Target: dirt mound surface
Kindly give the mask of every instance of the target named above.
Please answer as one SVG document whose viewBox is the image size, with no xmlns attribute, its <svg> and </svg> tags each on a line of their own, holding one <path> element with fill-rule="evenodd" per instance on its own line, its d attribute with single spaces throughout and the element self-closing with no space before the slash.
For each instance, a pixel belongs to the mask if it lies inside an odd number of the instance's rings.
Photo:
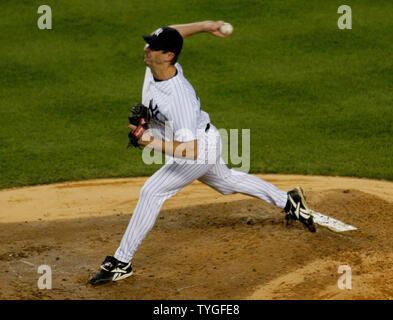
<svg viewBox="0 0 393 320">
<path fill-rule="evenodd" d="M 281 210 L 262 201 L 241 195 L 222 196 L 200 183 L 194 183 L 167 202 L 154 227 L 142 244 L 133 260 L 135 274 L 127 280 L 94 288 L 86 284 L 106 255 L 114 253 L 126 228 L 145 178 L 113 180 L 101 180 L 4 190 L 0 191 L 0 280 L 1 286 L 0 299 L 393 299 L 393 277 L 391 273 L 393 261 L 393 183 L 389 182 L 347 178 L 259 175 L 285 190 L 298 184 L 303 186 L 313 209 L 355 226 L 358 230 L 338 234 L 321 227 L 314 234 L 307 231 L 299 222 L 286 227 Z M 40 275 L 36 268 L 45 264 L 52 268 L 52 290 L 41 290 L 36 286 Z M 343 290 L 338 287 L 338 268 L 343 265 L 350 266 L 352 273 L 352 289 Z"/>
</svg>

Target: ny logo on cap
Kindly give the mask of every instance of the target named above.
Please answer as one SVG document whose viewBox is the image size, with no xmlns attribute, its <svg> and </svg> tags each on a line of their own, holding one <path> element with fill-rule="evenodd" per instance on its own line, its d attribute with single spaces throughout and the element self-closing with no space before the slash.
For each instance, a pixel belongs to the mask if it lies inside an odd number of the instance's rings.
<svg viewBox="0 0 393 320">
<path fill-rule="evenodd" d="M 164 29 L 160 28 L 158 29 L 154 32 L 155 37 L 156 36 L 160 36 L 158 35 L 164 31 L 162 30 Z"/>
</svg>

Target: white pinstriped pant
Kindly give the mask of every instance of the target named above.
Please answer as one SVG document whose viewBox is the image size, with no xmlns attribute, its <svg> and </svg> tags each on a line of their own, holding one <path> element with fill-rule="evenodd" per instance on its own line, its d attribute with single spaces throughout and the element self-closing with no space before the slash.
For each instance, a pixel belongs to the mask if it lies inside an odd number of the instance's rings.
<svg viewBox="0 0 393 320">
<path fill-rule="evenodd" d="M 249 174 L 228 168 L 220 156 L 221 149 L 221 140 L 217 129 L 211 124 L 208 133 L 203 132 L 198 134 L 198 154 L 215 157 L 215 163 L 210 160 L 209 164 L 195 163 L 176 163 L 178 162 L 167 163 L 151 176 L 146 182 L 142 188 L 140 193 L 140 197 L 119 247 L 114 255 L 116 259 L 127 263 L 131 260 L 140 244 L 152 228 L 161 209 L 165 201 L 176 194 L 182 189 L 194 181 L 199 180 L 223 194 L 241 193 L 256 197 L 284 209 L 287 199 L 287 193 L 279 189 L 270 183 Z M 216 152 L 217 147 L 220 151 Z"/>
</svg>

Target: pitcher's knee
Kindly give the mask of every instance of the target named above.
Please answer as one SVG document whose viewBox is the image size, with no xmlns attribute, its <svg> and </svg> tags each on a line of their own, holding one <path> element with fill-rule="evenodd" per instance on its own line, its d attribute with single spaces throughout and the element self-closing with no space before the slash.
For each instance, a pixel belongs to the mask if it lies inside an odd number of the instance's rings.
<svg viewBox="0 0 393 320">
<path fill-rule="evenodd" d="M 157 194 L 156 190 L 153 190 L 150 186 L 145 184 L 141 189 L 140 193 L 140 197 L 141 199 L 146 198 L 151 198 L 157 195 Z"/>
</svg>

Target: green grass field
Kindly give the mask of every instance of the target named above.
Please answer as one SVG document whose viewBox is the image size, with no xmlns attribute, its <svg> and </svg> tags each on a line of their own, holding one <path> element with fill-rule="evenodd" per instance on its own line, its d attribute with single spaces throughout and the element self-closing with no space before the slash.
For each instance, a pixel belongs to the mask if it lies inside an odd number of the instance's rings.
<svg viewBox="0 0 393 320">
<path fill-rule="evenodd" d="M 2 0 L 0 7 L 0 188 L 94 178 L 151 175 L 160 165 L 144 165 L 140 150 L 127 149 L 127 117 L 130 106 L 140 101 L 144 70 L 142 33 L 149 33 L 160 26 L 211 19 L 230 21 L 236 29 L 228 39 L 220 39 L 207 34 L 200 34 L 186 39 L 179 61 L 201 100 L 203 109 L 207 111 L 217 128 L 251 128 L 251 172 L 312 174 L 366 177 L 393 180 L 393 4 L 391 0 L 361 0 L 344 2 L 352 7 L 352 30 L 339 30 L 337 9 L 343 2 L 330 0 L 298 1 L 180 0 L 170 1 L 140 0 L 126 1 L 82 0 L 16 1 Z M 43 4 L 51 5 L 53 15 L 52 30 L 39 30 L 37 26 L 37 8 Z"/>
</svg>

